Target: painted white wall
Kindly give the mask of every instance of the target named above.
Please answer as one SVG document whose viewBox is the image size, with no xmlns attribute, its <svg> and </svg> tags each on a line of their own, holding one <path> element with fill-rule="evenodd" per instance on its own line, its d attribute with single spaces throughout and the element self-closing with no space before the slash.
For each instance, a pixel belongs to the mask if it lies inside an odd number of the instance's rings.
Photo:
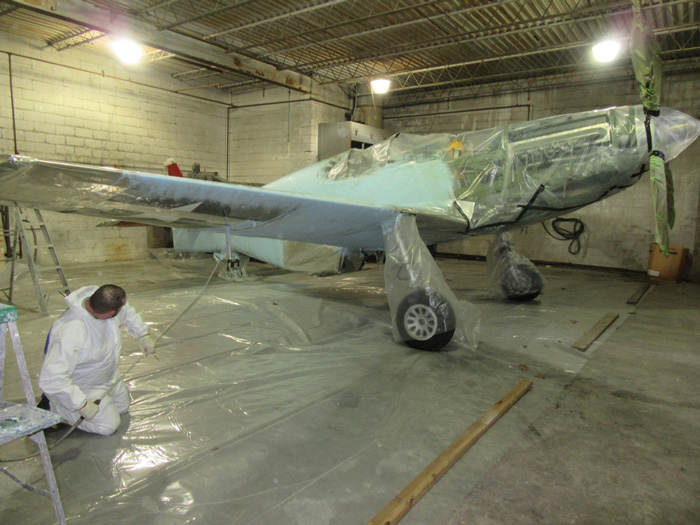
<svg viewBox="0 0 700 525">
<path fill-rule="evenodd" d="M 318 124 L 345 120 L 344 114 L 349 106 L 347 98 L 338 88 L 321 88 L 315 85 L 313 94 L 304 94 L 281 88 L 266 89 L 232 97 L 229 138 L 230 142 L 229 165 L 230 181 L 252 183 L 269 183 L 285 175 L 316 162 L 318 150 Z"/>
<path fill-rule="evenodd" d="M 154 73 L 148 64 L 126 67 L 108 57 L 100 57 L 77 48 L 60 52 L 39 47 L 35 43 L 5 35 L 0 50 L 0 153 L 14 154 L 9 68 L 11 56 L 17 147 L 19 154 L 44 159 L 102 165 L 164 173 L 163 162 L 169 157 L 176 158 L 184 172 L 195 162 L 200 162 L 202 170 L 225 172 L 226 124 L 228 102 L 216 91 L 193 95 L 175 93 L 181 86 L 168 75 Z M 63 263 L 134 259 L 148 256 L 146 228 L 95 228 L 102 220 L 64 214 L 46 212 L 44 216 Z"/>
<path fill-rule="evenodd" d="M 453 132 L 486 128 L 530 119 L 620 105 L 638 104 L 638 93 L 630 81 L 564 88 L 557 88 L 476 98 L 471 97 L 446 103 L 436 103 L 392 109 L 388 100 L 384 108 L 384 127 L 396 131 L 427 133 L 440 131 Z M 654 239 L 654 223 L 648 174 L 644 176 L 636 185 L 612 197 L 582 209 L 569 216 L 582 219 L 588 231 L 585 247 L 578 256 L 567 252 L 568 243 L 554 240 L 546 234 L 541 225 L 532 226 L 513 232 L 518 251 L 527 257 L 536 260 L 639 270 L 646 270 L 650 244 Z M 696 142 L 671 164 L 675 176 L 677 215 L 676 225 L 672 233 L 672 243 L 693 249 L 697 233 L 698 201 L 700 194 L 700 140 Z M 700 101 L 697 96 L 700 83 L 696 75 L 669 74 L 664 79 L 664 104 L 700 119 Z M 492 239 L 490 235 L 439 245 L 439 252 L 484 256 Z M 460 94 L 452 92 L 455 100 Z"/>
</svg>

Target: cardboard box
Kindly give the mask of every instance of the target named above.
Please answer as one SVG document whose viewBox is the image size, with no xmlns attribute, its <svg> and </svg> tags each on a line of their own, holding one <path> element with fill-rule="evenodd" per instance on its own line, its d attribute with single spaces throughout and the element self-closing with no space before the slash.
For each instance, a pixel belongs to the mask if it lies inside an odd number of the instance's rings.
<svg viewBox="0 0 700 525">
<path fill-rule="evenodd" d="M 683 246 L 677 245 L 669 245 L 669 256 L 663 255 L 658 244 L 654 243 L 650 247 L 650 252 L 648 264 L 648 274 L 650 278 L 654 280 L 671 281 L 679 281 L 682 277 L 687 262 L 689 250 Z"/>
</svg>

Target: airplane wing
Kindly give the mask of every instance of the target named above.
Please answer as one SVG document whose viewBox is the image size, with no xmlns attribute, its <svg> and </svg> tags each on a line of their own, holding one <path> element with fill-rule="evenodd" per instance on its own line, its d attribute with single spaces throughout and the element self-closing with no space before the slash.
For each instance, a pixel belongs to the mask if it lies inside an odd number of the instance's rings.
<svg viewBox="0 0 700 525">
<path fill-rule="evenodd" d="M 434 208 L 402 208 L 376 203 L 319 196 L 276 190 L 126 171 L 110 168 L 41 160 L 18 156 L 7 156 L 0 160 L 0 201 L 4 204 L 179 228 L 224 231 L 228 229 L 235 235 L 281 239 L 354 248 L 383 249 L 382 223 L 401 213 L 416 215 L 417 224 L 425 241 L 429 244 L 464 233 L 467 226 L 459 214 L 445 214 Z"/>
</svg>

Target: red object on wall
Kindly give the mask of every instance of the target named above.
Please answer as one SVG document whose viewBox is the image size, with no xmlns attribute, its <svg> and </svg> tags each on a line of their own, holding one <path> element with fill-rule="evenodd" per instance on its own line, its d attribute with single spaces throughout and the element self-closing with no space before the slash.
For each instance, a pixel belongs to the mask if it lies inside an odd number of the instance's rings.
<svg viewBox="0 0 700 525">
<path fill-rule="evenodd" d="M 177 163 L 173 162 L 173 163 L 168 165 L 167 167 L 168 173 L 169 176 L 182 177 L 183 177 L 183 175 L 179 167 L 178 167 Z"/>
</svg>

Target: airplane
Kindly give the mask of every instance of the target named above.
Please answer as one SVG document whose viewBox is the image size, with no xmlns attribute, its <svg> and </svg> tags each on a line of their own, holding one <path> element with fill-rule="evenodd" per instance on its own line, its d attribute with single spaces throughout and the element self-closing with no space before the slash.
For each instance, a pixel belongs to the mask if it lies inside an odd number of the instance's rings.
<svg viewBox="0 0 700 525">
<path fill-rule="evenodd" d="M 551 117 L 496 128 L 452 134 L 398 134 L 365 150 L 350 150 L 297 171 L 260 188 L 8 155 L 0 159 L 0 203 L 128 221 L 185 230 L 178 242 L 181 248 L 206 249 L 217 243 L 226 249 L 230 261 L 234 250 L 263 260 L 277 247 L 293 242 L 313 244 L 347 262 L 345 270 L 359 269 L 357 263 L 367 251 L 382 251 L 387 255 L 384 272 L 394 338 L 414 348 L 437 351 L 455 338 L 471 342 L 474 312 L 454 297 L 426 246 L 476 235 L 497 234 L 494 253 L 504 261 L 501 282 L 506 297 L 531 301 L 542 291 L 543 281 L 533 264 L 515 253 L 506 231 L 561 216 L 613 195 L 636 183 L 650 166 L 650 155 L 662 150 L 668 163 L 700 136 L 700 121 L 679 111 L 663 108 L 651 126 L 643 106 L 626 106 Z M 279 252 L 267 259 L 284 266 L 288 259 Z"/>
</svg>

